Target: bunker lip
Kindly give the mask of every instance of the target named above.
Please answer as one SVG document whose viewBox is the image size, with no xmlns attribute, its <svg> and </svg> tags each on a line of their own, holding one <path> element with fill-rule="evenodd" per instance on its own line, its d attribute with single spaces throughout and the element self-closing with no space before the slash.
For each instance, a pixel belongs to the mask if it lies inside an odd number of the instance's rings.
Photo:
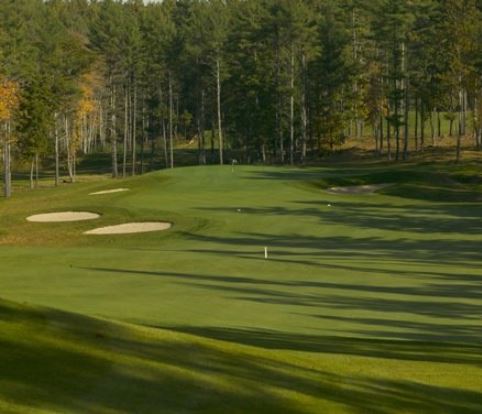
<svg viewBox="0 0 482 414">
<path fill-rule="evenodd" d="M 337 194 L 341 195 L 348 194 L 346 195 L 367 194 L 372 194 L 379 190 L 385 188 L 391 184 L 386 184 L 363 185 L 357 186 L 335 187 L 330 188 L 325 191 L 331 194 Z"/>
<path fill-rule="evenodd" d="M 88 231 L 84 232 L 85 235 L 113 235 L 134 234 L 143 233 L 164 231 L 170 229 L 172 226 L 172 224 L 168 222 L 133 222 L 131 223 L 126 223 L 122 224 L 98 228 Z"/>
<path fill-rule="evenodd" d="M 64 212 L 59 212 L 39 214 L 30 216 L 25 219 L 30 222 L 45 223 L 68 222 L 84 221 L 97 219 L 101 216 L 99 214 L 90 212 L 81 212 L 68 211 Z"/>
<path fill-rule="evenodd" d="M 126 188 L 117 188 L 115 189 L 105 190 L 91 193 L 88 195 L 92 196 L 97 195 L 101 195 L 117 193 L 130 191 L 130 189 Z"/>
</svg>

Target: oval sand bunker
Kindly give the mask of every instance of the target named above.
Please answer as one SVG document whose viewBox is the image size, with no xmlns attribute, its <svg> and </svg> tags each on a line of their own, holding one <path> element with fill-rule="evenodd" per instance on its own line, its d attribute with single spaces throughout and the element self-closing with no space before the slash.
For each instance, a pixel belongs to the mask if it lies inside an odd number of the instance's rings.
<svg viewBox="0 0 482 414">
<path fill-rule="evenodd" d="M 111 194 L 115 193 L 126 192 L 130 190 L 126 188 L 118 188 L 116 189 L 107 190 L 96 192 L 95 192 L 88 194 L 92 196 L 94 195 L 98 195 Z"/>
<path fill-rule="evenodd" d="M 100 215 L 95 213 L 85 212 L 57 212 L 55 213 L 51 213 L 35 215 L 28 217 L 26 221 L 33 222 L 43 223 L 66 222 L 70 222 L 90 220 L 96 219 L 100 217 Z"/>
<path fill-rule="evenodd" d="M 171 223 L 163 222 L 142 222 L 138 223 L 127 223 L 119 225 L 105 227 L 99 228 L 85 232 L 84 234 L 89 235 L 116 235 L 127 234 L 142 233 L 162 231 L 169 229 L 172 226 Z"/>
<path fill-rule="evenodd" d="M 385 188 L 391 184 L 377 184 L 375 185 L 362 185 L 358 186 L 338 187 L 334 187 L 330 188 L 326 191 L 331 194 L 340 194 L 344 195 L 345 194 L 349 195 L 364 194 L 372 194 L 379 190 Z"/>
</svg>

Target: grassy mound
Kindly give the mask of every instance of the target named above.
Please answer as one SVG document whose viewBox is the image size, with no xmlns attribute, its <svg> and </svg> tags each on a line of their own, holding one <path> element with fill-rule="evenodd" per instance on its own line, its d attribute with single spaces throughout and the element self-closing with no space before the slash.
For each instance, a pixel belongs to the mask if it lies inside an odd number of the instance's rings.
<svg viewBox="0 0 482 414">
<path fill-rule="evenodd" d="M 325 189 L 332 187 L 354 186 L 384 184 L 394 184 L 378 192 L 385 194 L 404 198 L 448 202 L 482 202 L 482 167 L 478 162 L 459 165 L 449 164 L 440 164 L 436 166 L 432 164 L 382 166 L 376 165 L 363 168 L 344 168 L 335 174 L 328 174 L 320 180 L 309 181 L 309 185 L 316 188 Z"/>
</svg>

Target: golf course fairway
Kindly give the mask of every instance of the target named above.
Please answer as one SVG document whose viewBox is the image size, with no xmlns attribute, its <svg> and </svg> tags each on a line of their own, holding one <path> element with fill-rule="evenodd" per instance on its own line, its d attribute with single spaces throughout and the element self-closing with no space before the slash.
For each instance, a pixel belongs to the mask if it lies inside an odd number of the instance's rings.
<svg viewBox="0 0 482 414">
<path fill-rule="evenodd" d="M 308 168 L 246 167 L 191 167 L 153 173 L 115 182 L 100 178 L 73 185 L 18 193 L 11 200 L 0 200 L 0 413 L 425 413 L 481 413 L 482 407 L 482 188 L 478 163 L 457 166 L 452 164 L 392 166 L 382 164 Z M 92 229 L 134 222 L 165 222 L 173 225 L 164 231 L 135 234 L 84 235 Z M 93 221 L 35 223 L 27 221 L 28 216 L 68 211 L 90 212 L 101 216 Z M 327 188 L 380 184 L 380 190 L 372 194 L 332 194 Z M 120 187 L 130 190 L 93 197 L 88 195 Z"/>
</svg>

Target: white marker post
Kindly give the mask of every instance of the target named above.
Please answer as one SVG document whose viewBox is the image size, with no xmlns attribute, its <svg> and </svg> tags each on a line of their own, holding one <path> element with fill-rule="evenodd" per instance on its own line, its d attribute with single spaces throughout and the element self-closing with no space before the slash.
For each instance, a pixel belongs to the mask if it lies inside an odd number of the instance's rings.
<svg viewBox="0 0 482 414">
<path fill-rule="evenodd" d="M 264 250 L 265 259 L 268 259 L 268 247 L 265 247 Z"/>
</svg>

